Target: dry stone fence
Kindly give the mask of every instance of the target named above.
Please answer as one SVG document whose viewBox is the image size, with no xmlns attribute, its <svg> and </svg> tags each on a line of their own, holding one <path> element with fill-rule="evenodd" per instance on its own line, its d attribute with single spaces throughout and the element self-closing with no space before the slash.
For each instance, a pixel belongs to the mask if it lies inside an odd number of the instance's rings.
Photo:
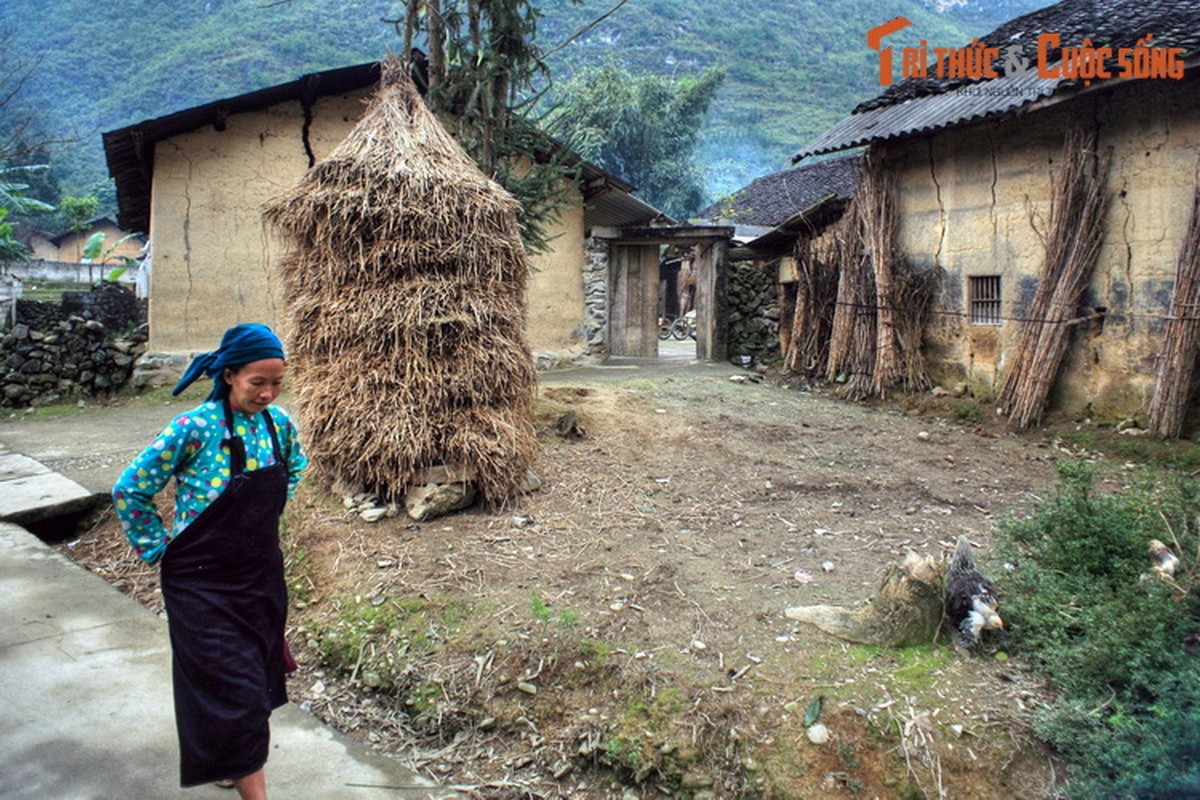
<svg viewBox="0 0 1200 800">
<path fill-rule="evenodd" d="M 729 322 L 728 349 L 731 360 L 737 361 L 747 356 L 756 363 L 769 363 L 779 359 L 779 330 L 780 310 L 774 264 L 765 267 L 758 262 L 734 261 L 729 264 L 728 281 Z"/>
<path fill-rule="evenodd" d="M 137 299 L 131 289 L 109 282 L 100 282 L 88 292 L 66 292 L 60 304 L 23 300 L 18 301 L 16 322 L 0 339 L 0 405 L 11 407 L 44 405 L 69 399 L 102 396 L 117 390 L 128 382 L 135 363 L 144 350 L 147 337 L 144 302 Z"/>
</svg>

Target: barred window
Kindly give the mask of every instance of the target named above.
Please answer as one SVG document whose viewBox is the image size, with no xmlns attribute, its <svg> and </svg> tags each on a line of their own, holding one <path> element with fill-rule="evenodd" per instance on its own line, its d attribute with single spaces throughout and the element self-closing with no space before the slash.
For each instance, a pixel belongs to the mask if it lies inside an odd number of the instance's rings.
<svg viewBox="0 0 1200 800">
<path fill-rule="evenodd" d="M 970 276 L 968 287 L 969 319 L 971 325 L 1001 325 L 1002 321 L 1001 310 L 1001 276 Z"/>
</svg>

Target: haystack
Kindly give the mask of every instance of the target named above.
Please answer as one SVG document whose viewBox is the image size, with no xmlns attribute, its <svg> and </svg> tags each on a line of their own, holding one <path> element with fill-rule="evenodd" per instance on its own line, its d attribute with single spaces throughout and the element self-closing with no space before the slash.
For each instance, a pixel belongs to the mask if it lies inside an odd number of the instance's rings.
<svg viewBox="0 0 1200 800">
<path fill-rule="evenodd" d="M 525 334 L 527 263 L 519 232 L 516 200 L 484 175 L 426 107 L 397 57 L 383 61 L 380 87 L 359 124 L 328 158 L 314 165 L 296 186 L 269 202 L 264 215 L 294 246 L 279 266 L 284 282 L 292 389 L 304 424 L 309 457 L 329 477 L 394 500 L 426 469 L 444 464 L 473 475 L 483 500 L 495 503 L 512 494 L 523 480 L 537 450 L 531 412 L 536 375 Z"/>
</svg>

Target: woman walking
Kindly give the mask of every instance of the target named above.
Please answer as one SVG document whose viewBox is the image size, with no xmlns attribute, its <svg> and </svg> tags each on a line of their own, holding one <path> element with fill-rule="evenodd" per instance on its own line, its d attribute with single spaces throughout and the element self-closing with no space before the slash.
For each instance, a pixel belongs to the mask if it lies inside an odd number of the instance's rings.
<svg viewBox="0 0 1200 800">
<path fill-rule="evenodd" d="M 294 425 L 287 413 L 272 404 L 282 388 L 285 366 L 282 343 L 266 325 L 244 323 L 226 331 L 217 350 L 197 356 L 173 391 L 177 395 L 202 375 L 213 379 L 214 387 L 203 404 L 176 417 L 125 470 L 113 489 L 114 505 L 131 545 L 144 561 L 161 564 L 161 581 L 171 639 L 174 701 L 181 756 L 181 786 L 217 782 L 235 785 L 242 800 L 266 799 L 264 766 L 268 756 L 270 711 L 286 703 L 284 630 L 287 600 L 278 530 L 285 501 L 294 492 L 306 463 Z M 174 519 L 169 531 L 154 506 L 154 496 L 175 478 Z"/>
</svg>

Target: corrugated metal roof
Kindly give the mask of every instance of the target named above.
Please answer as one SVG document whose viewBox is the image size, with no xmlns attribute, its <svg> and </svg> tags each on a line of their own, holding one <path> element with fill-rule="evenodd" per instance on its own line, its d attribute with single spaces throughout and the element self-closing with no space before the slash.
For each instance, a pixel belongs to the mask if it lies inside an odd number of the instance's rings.
<svg viewBox="0 0 1200 800">
<path fill-rule="evenodd" d="M 946 93 L 909 99 L 897 104 L 878 107 L 848 116 L 793 156 L 793 162 L 810 156 L 833 152 L 874 142 L 933 131 L 1008 113 L 1056 92 L 1063 78 L 1040 78 L 1035 68 L 1017 75 L 1000 77 L 983 83 L 964 86 Z"/>
<path fill-rule="evenodd" d="M 957 78 L 909 78 L 856 107 L 854 112 L 793 156 L 793 160 L 904 136 L 921 134 L 1008 114 L 1036 110 L 1028 107 L 1044 98 L 1071 90 L 1094 91 L 1114 82 L 1101 80 L 1084 89 L 1074 80 L 1038 77 L 1036 64 L 1039 53 L 1038 37 L 1043 33 L 1059 34 L 1061 47 L 1048 51 L 1048 63 L 1058 63 L 1064 47 L 1076 47 L 1086 41 L 1097 47 L 1119 48 L 1136 46 L 1146 35 L 1153 35 L 1153 46 L 1181 48 L 1190 72 L 1200 49 L 1200 0 L 1067 0 L 1010 20 L 979 40 L 1001 49 L 1007 63 L 1010 57 L 1028 62 L 1029 70 L 984 81 Z"/>
<path fill-rule="evenodd" d="M 601 227 L 620 227 L 643 226 L 656 221 L 671 223 L 674 221 L 655 208 L 635 197 L 623 191 L 609 191 L 601 194 L 584 203 L 584 224 L 586 228 Z"/>
</svg>

